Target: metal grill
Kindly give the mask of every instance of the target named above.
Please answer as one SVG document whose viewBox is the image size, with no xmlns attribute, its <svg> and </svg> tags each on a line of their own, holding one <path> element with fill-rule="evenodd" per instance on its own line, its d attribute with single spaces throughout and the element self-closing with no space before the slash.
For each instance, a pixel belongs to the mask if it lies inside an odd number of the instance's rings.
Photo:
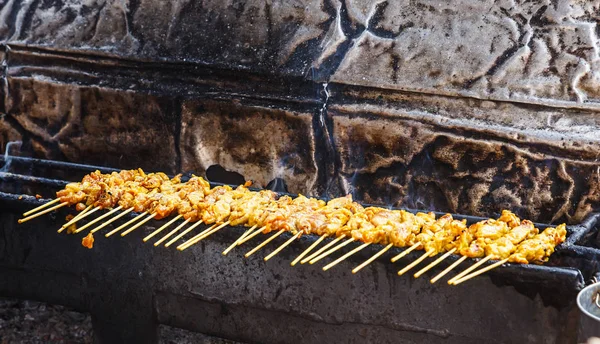
<svg viewBox="0 0 600 344">
<path fill-rule="evenodd" d="M 21 195 L 40 193 L 49 198 L 68 181 L 74 181 L 96 169 L 107 173 L 115 169 L 53 161 L 13 157 L 7 171 L 0 173 L 0 221 L 5 242 L 0 248 L 0 270 L 7 278 L 0 281 L 0 294 L 37 299 L 62 304 L 92 312 L 96 334 L 101 340 L 132 341 L 155 341 L 158 323 L 243 341 L 286 342 L 313 342 L 317 339 L 350 342 L 366 340 L 389 341 L 399 337 L 409 342 L 465 343 L 483 340 L 490 343 L 511 341 L 521 334 L 534 335 L 537 341 L 571 342 L 576 336 L 575 294 L 599 271 L 596 262 L 600 253 L 594 246 L 598 216 L 594 215 L 581 224 L 568 226 L 568 240 L 558 248 L 547 265 L 511 265 L 494 270 L 487 276 L 454 288 L 442 283 L 430 285 L 427 278 L 397 277 L 396 267 L 383 257 L 359 274 L 351 275 L 349 268 L 373 255 L 380 247 L 369 247 L 350 258 L 336 269 L 325 272 L 316 267 L 290 267 L 289 262 L 317 238 L 305 235 L 268 263 L 256 257 L 244 259 L 241 252 L 234 251 L 226 258 L 219 253 L 245 230 L 235 227 L 218 233 L 189 250 L 182 252 L 142 244 L 140 239 L 164 222 L 151 221 L 140 232 L 125 238 L 100 238 L 91 252 L 81 247 L 79 237 L 55 234 L 67 211 L 63 210 L 53 216 L 17 226 L 16 219 L 22 211 L 40 202 L 33 197 Z M 457 259 L 452 257 L 435 268 L 432 273 L 440 271 Z M 454 215 L 471 223 L 482 218 Z M 549 315 L 542 320 L 531 316 L 542 311 Z M 422 253 L 410 253 L 404 261 L 413 260 Z M 285 233 L 276 242 L 281 243 L 291 237 Z M 394 248 L 387 255 L 396 255 L 401 250 Z"/>
</svg>

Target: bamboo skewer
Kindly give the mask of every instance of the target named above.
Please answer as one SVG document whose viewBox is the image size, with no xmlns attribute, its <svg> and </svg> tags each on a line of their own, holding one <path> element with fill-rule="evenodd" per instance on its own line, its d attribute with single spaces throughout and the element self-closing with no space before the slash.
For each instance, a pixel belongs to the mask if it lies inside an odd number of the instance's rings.
<svg viewBox="0 0 600 344">
<path fill-rule="evenodd" d="M 58 231 L 59 234 L 71 225 L 87 217 L 97 211 L 101 209 L 100 207 L 97 207 L 93 209 L 89 211 L 88 210 L 85 214 L 81 214 L 81 212 L 79 217 L 77 217 L 73 218 L 73 219 L 62 226 Z M 88 209 L 92 206 L 89 206 L 89 207 L 85 209 Z"/>
<path fill-rule="evenodd" d="M 238 246 L 238 243 L 251 233 L 257 226 L 258 225 L 254 225 L 247 230 L 236 240 L 225 250 L 221 253 L 224 255 L 227 255 L 231 250 L 237 246 Z"/>
<path fill-rule="evenodd" d="M 445 259 L 457 250 L 457 248 L 455 247 L 431 263 L 414 274 L 413 276 L 416 278 L 420 277 L 421 275 L 429 270 L 438 264 L 443 260 Z"/>
<path fill-rule="evenodd" d="M 214 228 L 216 224 L 195 236 L 186 242 L 176 248 L 181 251 L 182 251 L 194 245 L 208 236 L 226 226 L 230 223 L 228 220 L 227 222 L 220 224 L 218 227 Z"/>
<path fill-rule="evenodd" d="M 204 222 L 201 220 L 193 224 L 192 225 L 165 244 L 165 247 L 169 247 L 175 242 L 197 227 Z M 215 225 L 208 227 L 208 229 L 207 230 L 214 227 Z"/>
<path fill-rule="evenodd" d="M 239 241 L 238 246 L 248 241 L 257 236 L 257 235 L 262 233 L 262 232 L 266 227 L 265 225 L 254 232 L 246 236 L 247 237 Z"/>
<path fill-rule="evenodd" d="M 382 255 L 386 252 L 391 248 L 394 246 L 390 243 L 385 247 L 367 260 L 352 270 L 353 275 L 369 264 Z"/>
<path fill-rule="evenodd" d="M 61 226 L 61 229 L 63 229 L 67 227 L 73 223 L 77 221 L 90 210 L 93 206 L 94 205 L 90 205 L 88 206 L 76 215 L 70 220 L 66 223 Z"/>
<path fill-rule="evenodd" d="M 332 248 L 325 252 L 315 258 L 311 259 L 309 262 L 311 265 L 328 256 L 338 250 L 356 240 L 354 238 L 350 238 L 348 239 L 337 246 Z"/>
<path fill-rule="evenodd" d="M 295 266 L 302 258 L 308 254 L 325 239 L 328 235 L 329 234 L 325 234 L 321 236 L 314 242 L 314 243 L 305 250 L 296 258 L 291 262 L 291 266 Z"/>
<path fill-rule="evenodd" d="M 132 224 L 142 219 L 147 213 L 147 211 L 144 211 L 144 212 L 138 215 L 124 224 L 118 227 L 112 231 L 106 234 L 105 237 L 109 237 L 118 232 L 122 229 L 127 227 Z"/>
<path fill-rule="evenodd" d="M 39 211 L 55 203 L 60 202 L 60 198 L 57 198 L 53 200 L 43 204 L 39 206 L 24 213 L 23 212 L 23 217 L 26 217 Z"/>
<path fill-rule="evenodd" d="M 468 280 L 486 272 L 504 264 L 504 263 L 508 262 L 509 258 L 505 258 L 505 259 L 499 261 L 486 267 L 476 271 L 468 275 L 463 277 L 460 279 L 455 281 L 453 285 L 457 285 Z"/>
<path fill-rule="evenodd" d="M 200 233 L 194 236 L 178 246 L 177 245 L 177 250 L 182 251 L 190 247 L 199 241 L 200 240 L 196 240 L 202 237 L 201 236 L 210 231 L 218 225 L 215 223 Z"/>
<path fill-rule="evenodd" d="M 115 221 L 122 217 L 133 210 L 134 209 L 133 207 L 128 209 L 127 209 L 113 218 L 104 223 L 90 231 L 92 234 L 96 232 Z"/>
<path fill-rule="evenodd" d="M 448 281 L 448 284 L 454 284 L 454 282 L 460 279 L 478 267 L 484 264 L 484 263 L 492 258 L 493 257 L 489 255 L 484 258 L 483 258 L 476 263 L 471 266 L 460 273 L 453 278 Z"/>
<path fill-rule="evenodd" d="M 147 222 L 153 219 L 156 215 L 156 213 L 152 213 L 145 219 L 133 226 L 127 230 L 121 233 L 122 238 L 123 237 L 130 233 L 134 230 L 138 228 Z"/>
<path fill-rule="evenodd" d="M 325 271 L 326 271 L 349 257 L 354 254 L 358 252 L 371 244 L 372 243 L 365 243 L 361 245 L 348 252 L 339 258 L 322 268 L 324 272 Z"/>
<path fill-rule="evenodd" d="M 23 223 L 32 219 L 40 216 L 60 208 L 68 205 L 68 202 L 64 202 L 52 207 L 37 213 L 24 218 L 18 220 L 18 224 Z"/>
<path fill-rule="evenodd" d="M 188 219 L 187 219 L 170 232 L 161 238 L 161 239 L 154 243 L 154 245 L 155 247 L 159 245 L 181 229 L 182 228 L 188 223 L 191 221 Z"/>
<path fill-rule="evenodd" d="M 175 222 L 183 216 L 183 215 L 180 214 L 175 217 L 159 228 L 144 238 L 143 241 L 146 242 L 153 237 L 158 234 L 166 228 L 173 224 Z"/>
<path fill-rule="evenodd" d="M 334 239 L 330 242 L 325 245 L 311 255 L 301 260 L 300 263 L 303 264 L 307 262 L 320 255 L 320 254 L 334 245 L 345 237 L 345 234 L 342 234 L 341 236 Z"/>
<path fill-rule="evenodd" d="M 424 260 L 432 255 L 432 254 L 436 252 L 434 250 L 430 250 L 426 252 L 423 255 L 417 259 L 398 272 L 398 275 L 402 275 L 420 263 Z"/>
<path fill-rule="evenodd" d="M 290 244 L 295 240 L 301 236 L 302 232 L 298 232 L 284 243 L 284 244 L 281 245 L 271 253 L 263 259 L 265 260 L 263 261 L 267 261 L 270 259 L 286 247 Z"/>
<path fill-rule="evenodd" d="M 404 251 L 397 255 L 392 258 L 391 257 L 391 262 L 395 262 L 408 254 L 419 247 L 422 244 L 420 243 L 415 243 L 410 247 L 404 250 Z"/>
<path fill-rule="evenodd" d="M 89 227 L 105 218 L 118 211 L 123 208 L 121 207 L 123 206 L 119 206 L 115 208 L 106 213 L 95 219 L 83 226 L 79 228 L 74 232 L 77 233 L 78 233 L 84 230 Z"/>
<path fill-rule="evenodd" d="M 195 241 L 194 244 L 201 240 L 202 240 L 218 231 L 228 225 L 229 225 L 230 222 L 228 221 L 219 225 L 216 228 L 209 230 L 204 231 L 207 233 L 200 233 L 198 240 Z"/>
<path fill-rule="evenodd" d="M 92 205 L 87 206 L 87 207 L 72 218 L 71 221 L 75 220 L 75 221 L 80 218 L 81 218 L 81 216 L 87 213 L 93 206 L 94 205 Z M 70 226 L 71 223 L 68 222 Z M 67 224 L 63 225 L 64 226 Z"/>
<path fill-rule="evenodd" d="M 432 284 L 436 282 L 461 263 L 468 258 L 467 256 L 463 256 L 460 258 L 452 264 L 439 274 L 430 280 L 430 284 L 431 282 Z"/>
<path fill-rule="evenodd" d="M 245 256 L 247 258 L 266 245 L 280 235 L 285 232 L 285 229 L 281 229 L 281 230 L 274 234 L 270 237 L 258 245 L 253 249 L 246 253 Z"/>
</svg>

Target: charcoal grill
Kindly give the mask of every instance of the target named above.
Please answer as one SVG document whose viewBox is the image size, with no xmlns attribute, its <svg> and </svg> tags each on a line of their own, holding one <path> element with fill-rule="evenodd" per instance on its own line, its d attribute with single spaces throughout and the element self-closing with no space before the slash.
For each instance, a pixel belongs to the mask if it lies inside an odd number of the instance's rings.
<svg viewBox="0 0 600 344">
<path fill-rule="evenodd" d="M 430 284 L 428 278 L 397 277 L 398 266 L 389 262 L 389 257 L 400 252 L 395 249 L 355 276 L 349 270 L 379 250 L 371 247 L 326 272 L 315 266 L 289 266 L 289 262 L 316 238 L 306 235 L 266 263 L 259 257 L 243 258 L 244 250 L 237 249 L 225 257 L 219 253 L 244 232 L 244 228 L 230 227 L 184 252 L 142 244 L 141 239 L 164 221 L 152 222 L 133 235 L 121 238 L 98 239 L 93 250 L 82 248 L 79 236 L 57 235 L 55 231 L 62 223 L 67 211 L 20 225 L 15 222 L 22 212 L 40 202 L 31 196 L 22 196 L 23 192 L 51 197 L 56 187 L 95 169 L 91 166 L 17 157 L 10 162 L 10 171 L 1 173 L 2 235 L 5 239 L 0 249 L 0 268 L 4 277 L 0 283 L 0 294 L 67 305 L 92 314 L 95 334 L 101 342 L 150 342 L 156 339 L 158 325 L 162 324 L 246 342 L 313 342 L 327 340 L 347 342 L 381 341 L 465 343 L 485 341 L 490 343 L 523 342 L 573 342 L 577 336 L 579 313 L 575 303 L 576 295 L 597 272 L 596 262 L 600 251 L 587 245 L 596 240 L 598 215 L 591 215 L 582 224 L 568 226 L 568 240 L 558 248 L 547 265 L 508 266 L 492 271 L 488 275 L 454 287 L 442 283 Z M 439 272 L 454 260 L 450 259 L 427 274 Z M 473 222 L 481 218 L 455 215 Z M 419 255 L 410 253 L 406 261 L 414 259 Z M 290 238 L 283 234 L 278 243 Z M 66 180 L 58 176 L 73 176 Z"/>
<path fill-rule="evenodd" d="M 92 313 L 95 335 L 100 342 L 155 342 L 159 323 L 247 342 L 294 342 L 513 343 L 576 343 L 579 313 L 575 304 L 577 292 L 598 276 L 600 191 L 599 98 L 597 83 L 597 4 L 583 1 L 513 3 L 510 8 L 498 1 L 406 2 L 336 0 L 293 2 L 207 0 L 200 2 L 169 2 L 153 0 L 81 2 L 80 1 L 0 1 L 0 147 L 4 152 L 8 142 L 23 141 L 0 171 L 0 294 L 62 304 Z M 288 262 L 315 239 L 306 235 L 266 264 L 260 257 L 245 260 L 240 249 L 225 257 L 218 253 L 243 232 L 242 228 L 227 228 L 183 253 L 142 244 L 139 239 L 160 224 L 152 221 L 129 237 L 97 240 L 93 251 L 81 247 L 78 237 L 55 234 L 68 210 L 17 226 L 19 214 L 39 203 L 35 193 L 51 199 L 57 189 L 91 171 L 137 168 L 174 174 L 184 171 L 207 174 L 212 165 L 236 172 L 233 179 L 252 179 L 258 186 L 285 185 L 292 192 L 327 198 L 352 193 L 355 199 L 364 203 L 453 213 L 472 222 L 508 209 L 543 225 L 569 221 L 567 240 L 544 266 L 507 266 L 456 287 L 396 275 L 397 266 L 388 262 L 395 248 L 355 276 L 349 270 L 377 250 L 371 246 L 327 272 L 313 266 L 290 267 Z M 451 258 L 426 275 L 436 273 L 452 262 Z"/>
</svg>

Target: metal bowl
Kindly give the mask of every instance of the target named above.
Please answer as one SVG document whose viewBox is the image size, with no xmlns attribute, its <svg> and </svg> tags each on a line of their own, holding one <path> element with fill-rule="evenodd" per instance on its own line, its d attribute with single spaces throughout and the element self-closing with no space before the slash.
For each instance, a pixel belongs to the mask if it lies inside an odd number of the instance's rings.
<svg viewBox="0 0 600 344">
<path fill-rule="evenodd" d="M 585 341 L 592 337 L 600 337 L 600 282 L 598 282 L 588 286 L 579 292 L 577 299 L 577 304 L 583 315 L 580 317 L 579 334 L 578 336 L 580 341 Z"/>
</svg>

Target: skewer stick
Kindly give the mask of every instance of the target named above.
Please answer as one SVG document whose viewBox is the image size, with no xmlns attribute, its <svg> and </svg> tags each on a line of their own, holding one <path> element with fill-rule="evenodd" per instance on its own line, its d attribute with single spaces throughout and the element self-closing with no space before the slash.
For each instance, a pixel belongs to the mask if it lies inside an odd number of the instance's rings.
<svg viewBox="0 0 600 344">
<path fill-rule="evenodd" d="M 205 230 L 189 239 L 177 247 L 178 251 L 182 251 L 190 247 L 199 241 L 198 239 L 203 235 L 208 232 L 214 229 L 217 225 L 215 222 L 214 224 L 206 229 Z"/>
<path fill-rule="evenodd" d="M 93 206 L 94 205 L 90 205 L 76 215 L 68 222 L 61 227 L 66 227 L 77 221 L 79 219 L 90 210 Z"/>
<path fill-rule="evenodd" d="M 430 250 L 426 252 L 423 255 L 417 259 L 398 272 L 398 275 L 402 275 L 417 265 L 430 256 L 435 252 L 434 250 Z"/>
<path fill-rule="evenodd" d="M 119 206 L 115 208 L 106 213 L 95 219 L 83 226 L 79 228 L 74 232 L 77 233 L 78 233 L 84 230 L 94 224 L 105 218 L 118 211 L 123 208 L 121 207 L 123 206 Z"/>
<path fill-rule="evenodd" d="M 58 231 L 58 233 L 60 233 L 66 229 L 66 228 L 75 223 L 92 214 L 98 210 L 102 209 L 100 207 L 96 207 L 90 211 L 88 211 L 84 214 L 78 214 L 81 216 L 77 217 L 73 218 L 73 219 L 62 226 Z M 89 206 L 89 207 L 85 209 L 88 209 L 92 206 Z"/>
<path fill-rule="evenodd" d="M 338 246 L 334 247 L 323 253 L 315 258 L 311 259 L 309 262 L 311 265 L 326 257 L 345 246 L 355 240 L 354 238 L 349 238 Z"/>
<path fill-rule="evenodd" d="M 328 237 L 328 234 L 325 234 L 318 238 L 311 246 L 310 246 L 304 251 L 295 259 L 291 262 L 291 266 L 295 266 L 302 258 L 308 254 L 317 246 L 327 237 Z"/>
<path fill-rule="evenodd" d="M 215 228 L 216 224 L 195 236 L 187 242 L 177 247 L 178 250 L 182 251 L 194 245 L 205 238 L 217 231 L 226 226 L 231 222 L 229 221 L 226 222 L 219 225 Z"/>
<path fill-rule="evenodd" d="M 274 234 L 270 237 L 261 243 L 253 249 L 245 254 L 246 259 L 247 258 L 266 245 L 284 232 L 285 232 L 285 229 L 281 229 L 281 230 Z"/>
<path fill-rule="evenodd" d="M 201 220 L 200 220 L 195 223 L 182 232 L 165 244 L 165 247 L 169 247 L 170 246 L 175 242 L 185 235 L 190 232 L 204 222 Z M 216 225 L 212 225 L 214 226 L 209 227 L 209 229 L 214 227 Z"/>
<path fill-rule="evenodd" d="M 135 225 L 127 230 L 121 233 L 122 238 L 123 237 L 130 233 L 134 230 L 138 228 L 155 217 L 156 213 L 152 213 L 145 219 Z"/>
<path fill-rule="evenodd" d="M 152 233 L 147 236 L 142 240 L 145 242 L 146 242 L 153 237 L 158 234 L 163 230 L 171 225 L 176 221 L 182 217 L 182 215 L 180 214 L 175 217 L 159 228 Z"/>
<path fill-rule="evenodd" d="M 300 263 L 303 264 L 309 261 L 318 256 L 323 252 L 341 240 L 345 237 L 345 234 L 342 234 L 342 235 L 336 238 L 322 247 L 311 255 L 301 260 Z"/>
<path fill-rule="evenodd" d="M 257 226 L 258 225 L 254 225 L 247 230 L 236 240 L 225 250 L 221 253 L 224 255 L 227 255 L 233 248 L 237 246 L 240 241 L 242 240 L 254 230 Z"/>
<path fill-rule="evenodd" d="M 217 226 L 217 223 L 215 223 L 211 226 L 193 237 L 177 247 L 178 250 L 182 251 L 192 246 L 209 235 L 229 224 L 229 221 L 226 222 Z"/>
<path fill-rule="evenodd" d="M 438 264 L 443 260 L 445 259 L 457 250 L 456 246 L 450 250 L 440 257 L 438 258 L 434 261 L 414 274 L 414 277 L 417 278 L 421 276 L 421 275 L 429 270 Z"/>
<path fill-rule="evenodd" d="M 452 264 L 439 274 L 437 275 L 429 281 L 432 283 L 432 284 L 436 282 L 461 263 L 468 258 L 467 256 L 463 256 L 460 258 Z"/>
<path fill-rule="evenodd" d="M 106 226 L 111 223 L 122 217 L 133 210 L 134 209 L 133 207 L 128 209 L 127 209 L 113 218 L 97 227 L 90 231 L 92 234 L 98 231 Z"/>
<path fill-rule="evenodd" d="M 254 232 L 250 234 L 245 238 L 239 241 L 238 246 L 239 246 L 244 243 L 248 241 L 257 236 L 257 235 L 262 233 L 262 232 L 266 227 L 265 225 Z"/>
<path fill-rule="evenodd" d="M 217 226 L 217 224 L 216 223 L 211 226 L 195 236 L 187 242 L 179 246 L 183 246 L 181 250 L 184 250 L 195 244 L 224 227 L 228 225 L 230 222 L 228 221 L 226 222 L 221 224 Z"/>
<path fill-rule="evenodd" d="M 391 258 L 391 262 L 395 262 L 408 254 L 419 247 L 421 245 L 420 241 L 419 243 L 416 243 L 399 254 Z"/>
<path fill-rule="evenodd" d="M 295 240 L 301 236 L 302 232 L 298 232 L 284 243 L 284 244 L 281 245 L 271 253 L 263 259 L 265 260 L 263 261 L 267 261 L 270 259 L 286 247 L 290 244 Z"/>
<path fill-rule="evenodd" d="M 43 204 L 39 206 L 24 213 L 23 212 L 23 217 L 26 217 L 37 212 L 38 211 L 43 209 L 51 205 L 60 201 L 60 198 L 57 198 L 53 200 Z"/>
<path fill-rule="evenodd" d="M 477 262 L 470 267 L 466 269 L 448 281 L 448 284 L 452 284 L 466 275 L 477 268 L 478 267 L 482 265 L 487 261 L 491 259 L 493 257 L 490 255 L 488 255 Z"/>
<path fill-rule="evenodd" d="M 506 258 L 479 270 L 472 273 L 454 282 L 454 285 L 457 285 L 461 283 L 479 275 L 483 273 L 493 269 L 505 263 L 510 259 Z"/>
<path fill-rule="evenodd" d="M 32 215 L 18 220 L 18 224 L 23 223 L 32 219 L 40 216 L 60 208 L 68 205 L 68 202 L 64 202 L 60 204 L 47 209 Z"/>
<path fill-rule="evenodd" d="M 159 245 L 170 237 L 182 228 L 188 223 L 191 221 L 188 219 L 187 219 L 170 232 L 161 238 L 161 239 L 154 243 L 154 245 L 155 247 Z"/>
<path fill-rule="evenodd" d="M 128 226 L 141 219 L 147 214 L 147 211 L 144 211 L 144 212 L 138 215 L 124 224 L 118 227 L 112 231 L 106 234 L 105 237 L 109 237 L 118 232 L 122 229 L 127 227 Z"/>
<path fill-rule="evenodd" d="M 358 252 L 371 244 L 372 243 L 365 243 L 348 252 L 334 261 L 324 267 L 323 266 L 323 271 L 326 271 L 352 255 Z"/>
<path fill-rule="evenodd" d="M 219 225 L 215 228 L 209 231 L 210 230 L 206 230 L 198 235 L 199 236 L 198 240 L 194 241 L 194 244 L 201 240 L 202 240 L 218 231 L 219 230 L 228 225 L 229 225 L 230 221 L 226 221 L 226 222 Z"/>
<path fill-rule="evenodd" d="M 385 247 L 367 260 L 352 270 L 353 275 L 354 274 L 356 273 L 382 255 L 392 247 L 394 245 L 390 243 Z"/>
</svg>

